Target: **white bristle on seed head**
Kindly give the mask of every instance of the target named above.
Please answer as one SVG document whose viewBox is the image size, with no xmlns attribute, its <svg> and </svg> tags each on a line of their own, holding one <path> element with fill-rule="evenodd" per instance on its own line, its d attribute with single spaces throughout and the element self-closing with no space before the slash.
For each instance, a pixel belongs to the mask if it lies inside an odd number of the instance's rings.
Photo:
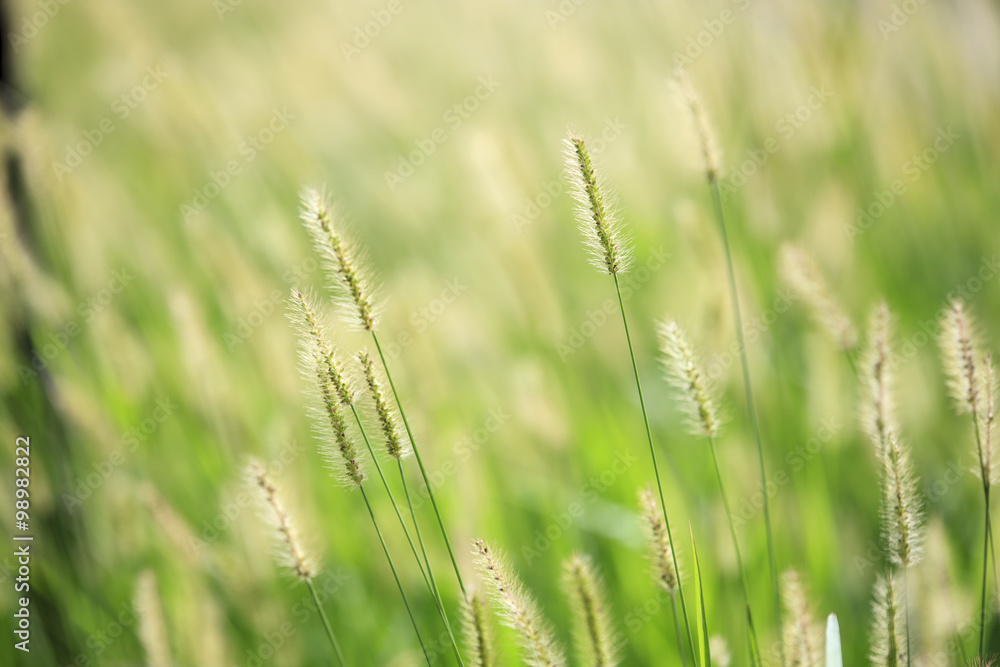
<svg viewBox="0 0 1000 667">
<path fill-rule="evenodd" d="M 874 589 L 873 618 L 869 659 L 874 667 L 901 667 L 905 662 L 906 646 L 904 634 L 903 616 L 899 588 L 892 574 L 878 576 Z"/>
<path fill-rule="evenodd" d="M 564 143 L 567 175 L 570 182 L 570 190 L 576 201 L 576 215 L 593 265 L 600 271 L 615 275 L 627 272 L 631 265 L 632 259 L 631 243 L 624 233 L 623 226 L 613 195 L 606 186 L 603 176 L 595 164 L 584 139 L 575 133 L 571 133 Z"/>
<path fill-rule="evenodd" d="M 890 439 L 898 436 L 899 429 L 895 417 L 895 408 L 892 383 L 892 369 L 894 364 L 891 345 L 891 316 L 886 304 L 882 301 L 871 314 L 867 337 L 866 350 L 862 359 L 861 377 L 862 387 L 861 418 L 862 428 L 874 445 L 879 457 Z"/>
<path fill-rule="evenodd" d="M 575 554 L 564 563 L 564 585 L 574 613 L 574 638 L 579 664 L 603 667 L 613 667 L 618 664 L 618 636 L 612 624 L 604 586 L 591 559 L 585 555 Z"/>
<path fill-rule="evenodd" d="M 362 370 L 362 380 L 368 388 L 370 396 L 378 423 L 384 439 L 386 450 L 390 457 L 398 460 L 407 457 L 411 451 L 407 443 L 401 437 L 394 413 L 386 397 L 378 372 L 370 355 L 364 351 L 360 351 L 357 356 Z"/>
<path fill-rule="evenodd" d="M 690 82 L 683 68 L 677 67 L 674 71 L 674 83 L 682 96 L 691 116 L 701 149 L 707 178 L 712 183 L 717 182 L 721 176 L 721 158 L 715 133 L 702 100 L 700 96 Z"/>
<path fill-rule="evenodd" d="M 997 403 L 1000 386 L 996 369 L 993 360 L 992 354 L 988 354 L 983 358 L 982 367 L 982 396 L 981 409 L 978 414 L 980 438 L 982 442 L 982 465 L 979 474 L 990 485 L 996 484 L 999 477 L 996 464 L 997 414 Z"/>
<path fill-rule="evenodd" d="M 883 501 L 881 511 L 883 526 L 883 538 L 888 560 L 899 567 L 908 568 L 921 561 L 923 553 L 924 517 L 917 481 L 910 458 L 908 447 L 899 440 L 898 436 L 892 434 L 882 453 L 882 469 Z"/>
<path fill-rule="evenodd" d="M 678 399 L 683 410 L 696 434 L 704 435 L 711 438 L 717 435 L 720 424 L 715 401 L 707 378 L 702 371 L 682 329 L 673 321 L 666 321 L 659 324 L 658 330 L 668 381 L 677 389 Z"/>
<path fill-rule="evenodd" d="M 779 251 L 779 265 L 782 278 L 787 287 L 803 301 L 809 308 L 815 321 L 826 330 L 842 349 L 849 351 L 856 347 L 858 340 L 857 331 L 851 319 L 834 296 L 823 278 L 814 260 L 801 247 L 791 244 L 784 244 Z"/>
<path fill-rule="evenodd" d="M 787 667 L 822 667 L 822 629 L 813 619 L 804 587 L 796 571 L 789 570 L 783 575 L 781 585 L 781 596 L 786 613 L 782 633 L 786 663 Z"/>
<path fill-rule="evenodd" d="M 674 594 L 678 590 L 679 574 L 675 568 L 673 548 L 666 530 L 666 522 L 653 490 L 646 488 L 639 491 L 639 502 L 643 531 L 646 538 L 652 574 L 657 583 L 670 594 Z"/>
<path fill-rule="evenodd" d="M 462 627 L 466 651 L 471 667 L 492 667 L 495 663 L 494 635 L 492 625 L 490 621 L 488 603 L 480 592 L 470 587 L 463 598 L 461 607 Z"/>
<path fill-rule="evenodd" d="M 978 411 L 981 386 L 978 367 L 979 349 L 975 325 L 962 300 L 956 298 L 948 305 L 942 322 L 941 345 L 945 371 L 948 377 L 948 385 L 960 414 Z"/>
<path fill-rule="evenodd" d="M 343 221 L 330 205 L 324 189 L 302 188 L 300 218 L 312 238 L 316 250 L 324 264 L 330 284 L 340 308 L 348 321 L 359 325 L 362 330 L 371 331 L 377 327 L 378 314 L 372 281 L 368 278 L 365 269 L 366 259 L 355 243 L 351 243 Z"/>
<path fill-rule="evenodd" d="M 247 470 L 248 481 L 256 493 L 260 502 L 262 516 L 266 522 L 274 531 L 277 561 L 281 566 L 289 568 L 298 578 L 305 580 L 314 578 L 318 567 L 316 561 L 303 547 L 299 532 L 281 497 L 276 483 L 267 470 L 262 462 L 257 459 L 252 459 Z"/>
<path fill-rule="evenodd" d="M 294 288 L 290 300 L 292 320 L 298 330 L 300 345 L 300 367 L 313 403 L 310 409 L 320 445 L 320 451 L 332 469 L 336 478 L 349 487 L 359 487 L 365 479 L 364 462 L 361 450 L 357 447 L 350 425 L 349 414 L 354 402 L 355 393 L 343 370 L 343 366 L 323 324 L 323 319 L 312 297 Z"/>
<path fill-rule="evenodd" d="M 532 667 L 560 667 L 566 664 L 563 652 L 558 646 L 548 623 L 543 619 L 536 603 L 504 557 L 482 540 L 475 540 L 473 552 L 474 560 L 497 608 L 502 622 L 517 633 L 524 662 Z"/>
</svg>

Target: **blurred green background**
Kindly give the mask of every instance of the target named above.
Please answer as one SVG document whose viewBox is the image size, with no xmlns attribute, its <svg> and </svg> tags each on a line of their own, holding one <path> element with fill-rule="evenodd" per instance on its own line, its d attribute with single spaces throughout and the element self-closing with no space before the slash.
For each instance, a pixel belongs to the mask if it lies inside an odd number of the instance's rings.
<svg viewBox="0 0 1000 667">
<path fill-rule="evenodd" d="M 654 320 L 670 315 L 686 326 L 718 380 L 729 419 L 719 446 L 734 505 L 749 517 L 740 531 L 765 650 L 776 640 L 754 450 L 745 412 L 721 249 L 688 116 L 668 80 L 679 61 L 705 97 L 723 152 L 725 196 L 770 478 L 779 564 L 803 574 L 818 618 L 839 614 L 848 664 L 861 664 L 868 649 L 871 585 L 884 563 L 877 548 L 879 491 L 875 457 L 857 427 L 857 389 L 846 359 L 784 290 L 776 271 L 779 245 L 794 240 L 812 253 L 859 325 L 881 296 L 898 316 L 898 403 L 931 518 L 928 557 L 910 581 L 917 641 L 927 655 L 976 614 L 982 517 L 968 420 L 955 416 L 946 395 L 934 336 L 938 312 L 952 291 L 963 288 L 993 350 L 1000 331 L 997 249 L 1000 29 L 996 4 L 981 0 L 950 2 L 528 2 L 126 2 L 14 2 L 7 27 L 18 78 L 5 92 L 19 107 L 3 120 L 4 194 L 0 247 L 4 325 L 0 330 L 0 523 L 13 534 L 14 439 L 32 437 L 32 653 L 13 650 L 13 547 L 1 549 L 0 663 L 22 665 L 144 665 L 133 602 L 140 572 L 154 573 L 173 662 L 179 665 L 324 665 L 330 653 L 319 621 L 302 606 L 307 590 L 278 572 L 255 510 L 240 505 L 241 471 L 251 454 L 273 463 L 324 566 L 318 582 L 351 665 L 420 665 L 417 644 L 359 497 L 334 484 L 317 454 L 284 300 L 291 285 L 321 289 L 324 278 L 297 218 L 299 187 L 324 184 L 349 217 L 382 287 L 382 335 L 467 579 L 473 579 L 469 541 L 484 536 L 506 551 L 567 644 L 570 614 L 559 587 L 559 564 L 576 549 L 593 555 L 607 580 L 614 620 L 626 636 L 625 664 L 677 664 L 669 607 L 651 583 L 635 513 L 637 489 L 653 481 L 620 322 L 601 313 L 614 285 L 587 265 L 563 174 L 561 141 L 569 126 L 591 137 L 636 245 L 628 310 L 676 536 L 691 523 L 699 543 L 712 632 L 728 640 L 736 664 L 747 664 L 739 582 L 707 448 L 687 433 L 658 366 Z M 439 664 L 452 664 L 436 614 L 377 484 L 371 494 Z M 419 513 L 453 619 L 457 591 L 428 506 Z M 349 353 L 369 341 L 341 325 L 337 341 Z M 515 648 L 503 631 L 503 663 L 517 664 Z M 568 523 L 563 516 L 577 500 L 586 510 Z M 690 565 L 690 544 L 678 538 L 682 561 Z"/>
</svg>

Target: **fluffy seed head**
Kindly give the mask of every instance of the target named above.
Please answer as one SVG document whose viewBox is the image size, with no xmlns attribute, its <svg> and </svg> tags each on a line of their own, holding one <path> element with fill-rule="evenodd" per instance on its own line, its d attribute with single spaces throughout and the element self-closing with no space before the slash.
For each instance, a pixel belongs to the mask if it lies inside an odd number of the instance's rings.
<svg viewBox="0 0 1000 667">
<path fill-rule="evenodd" d="M 709 654 L 711 656 L 713 665 L 717 667 L 730 667 L 732 658 L 731 652 L 725 638 L 720 635 L 714 635 L 709 638 L 710 649 Z"/>
<path fill-rule="evenodd" d="M 674 72 L 675 85 L 680 92 L 691 114 L 692 119 L 698 138 L 705 164 L 706 175 L 710 183 L 716 182 L 721 174 L 720 157 L 715 134 L 701 98 L 692 86 L 683 69 L 678 67 Z"/>
<path fill-rule="evenodd" d="M 903 634 L 902 612 L 898 589 L 892 574 L 879 576 L 874 587 L 873 617 L 870 658 L 873 667 L 900 667 L 905 661 L 906 644 Z"/>
<path fill-rule="evenodd" d="M 923 514 L 917 480 L 912 468 L 908 448 L 893 434 L 887 442 L 882 454 L 883 500 L 881 511 L 882 519 L 882 535 L 889 561 L 895 565 L 906 568 L 921 561 L 923 549 Z"/>
<path fill-rule="evenodd" d="M 542 618 L 537 605 L 501 554 L 496 552 L 482 540 L 475 540 L 473 552 L 474 559 L 482 577 L 499 611 L 502 622 L 517 633 L 524 661 L 532 667 L 558 667 L 566 664 L 562 651 L 557 645 L 548 624 Z"/>
<path fill-rule="evenodd" d="M 602 583 L 591 560 L 584 555 L 574 555 L 564 563 L 564 585 L 574 613 L 574 635 L 579 664 L 597 667 L 611 667 L 618 664 L 617 647 L 614 629 L 610 620 L 606 598 Z"/>
<path fill-rule="evenodd" d="M 673 321 L 667 321 L 660 324 L 658 328 L 660 344 L 668 379 L 678 390 L 678 398 L 684 411 L 696 432 L 711 438 L 717 435 L 720 423 L 713 398 L 706 379 L 694 356 L 683 330 Z"/>
<path fill-rule="evenodd" d="M 629 242 L 624 236 L 620 219 L 605 189 L 583 138 L 572 132 L 565 142 L 566 167 L 572 191 L 577 201 L 577 217 L 594 265 L 599 270 L 614 275 L 626 272 L 631 264 L 631 251 Z"/>
<path fill-rule="evenodd" d="M 822 667 L 822 628 L 813 620 L 804 588 L 797 573 L 793 571 L 787 571 L 782 578 L 781 594 L 786 613 L 782 635 L 785 656 L 789 667 Z"/>
<path fill-rule="evenodd" d="M 826 329 L 841 348 L 847 351 L 854 349 L 858 341 L 857 332 L 853 323 L 829 289 L 813 259 L 800 247 L 790 244 L 784 244 L 780 251 L 779 264 L 782 278 L 788 288 L 809 307 L 813 317 L 819 325 Z"/>
<path fill-rule="evenodd" d="M 896 420 L 892 389 L 891 320 L 888 308 L 883 301 L 877 306 L 870 319 L 866 351 L 863 357 L 861 372 L 862 391 L 861 416 L 862 427 L 872 442 L 880 457 L 888 441 L 898 436 L 899 429 Z"/>
<path fill-rule="evenodd" d="M 299 534 L 281 499 L 277 486 L 262 463 L 256 459 L 252 459 L 248 468 L 248 478 L 262 502 L 262 512 L 266 521 L 275 529 L 279 565 L 290 567 L 298 578 L 305 580 L 314 578 L 317 566 L 313 558 L 308 555 L 301 545 Z"/>
<path fill-rule="evenodd" d="M 651 489 L 647 488 L 640 491 L 639 496 L 639 502 L 643 527 L 647 542 L 653 577 L 668 593 L 674 594 L 678 586 L 678 573 L 674 565 L 674 556 L 671 544 L 667 534 L 665 522 L 662 512 L 655 495 Z"/>
<path fill-rule="evenodd" d="M 377 376 L 372 359 L 366 351 L 360 351 L 358 356 L 371 397 L 373 401 L 377 417 L 386 442 L 386 448 L 389 455 L 396 459 L 402 459 L 408 452 L 400 440 L 395 419 L 387 402 L 380 382 Z"/>
<path fill-rule="evenodd" d="M 473 667 L 492 667 L 495 663 L 495 653 L 493 645 L 493 632 L 488 616 L 487 602 L 477 590 L 469 590 L 462 601 L 462 624 L 467 656 L 466 662 Z"/>
<path fill-rule="evenodd" d="M 354 312 L 353 320 L 357 321 L 364 330 L 371 331 L 376 327 L 377 320 L 371 287 L 361 268 L 362 263 L 335 222 L 335 216 L 323 191 L 311 188 L 304 188 L 301 195 L 300 217 L 313 240 L 316 250 L 325 263 L 333 288 L 350 311 Z"/>
<path fill-rule="evenodd" d="M 980 399 L 980 381 L 977 361 L 978 355 L 975 327 L 962 299 L 955 299 L 949 305 L 943 318 L 942 325 L 941 344 L 945 371 L 948 376 L 948 386 L 953 396 L 959 413 L 977 413 Z"/>
<path fill-rule="evenodd" d="M 322 452 L 335 471 L 350 485 L 359 486 L 365 481 L 360 452 L 350 435 L 344 409 L 353 405 L 354 394 L 342 371 L 342 366 L 326 334 L 310 298 L 298 290 L 293 289 L 291 300 L 293 322 L 297 325 L 302 353 L 302 368 L 304 377 L 312 384 L 319 399 L 319 407 L 315 410 L 317 428 L 323 441 Z"/>
<path fill-rule="evenodd" d="M 139 576 L 136 587 L 135 600 L 135 606 L 139 616 L 139 637 L 145 653 L 148 667 L 170 667 L 173 663 L 170 656 L 166 626 L 163 615 L 162 608 L 155 577 L 151 571 L 145 570 Z"/>
</svg>

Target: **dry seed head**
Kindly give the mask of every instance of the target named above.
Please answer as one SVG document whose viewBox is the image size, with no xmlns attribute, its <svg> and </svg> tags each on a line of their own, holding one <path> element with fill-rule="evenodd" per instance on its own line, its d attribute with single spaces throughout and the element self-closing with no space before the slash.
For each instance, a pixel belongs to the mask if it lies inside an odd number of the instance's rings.
<svg viewBox="0 0 1000 667">
<path fill-rule="evenodd" d="M 170 667 L 173 663 L 170 656 L 167 634 L 160 597 L 157 590 L 157 585 L 155 577 L 151 571 L 145 570 L 139 576 L 136 587 L 135 600 L 135 607 L 139 617 L 139 637 L 145 653 L 148 667 Z"/>
<path fill-rule="evenodd" d="M 882 536 L 889 561 L 895 565 L 906 568 L 916 564 L 921 560 L 923 551 L 923 514 L 917 482 L 910 460 L 908 448 L 893 433 L 887 442 L 882 454 L 883 470 Z"/>
<path fill-rule="evenodd" d="M 618 664 L 616 634 L 610 620 L 604 587 L 591 560 L 584 555 L 574 555 L 564 563 L 564 583 L 574 614 L 575 641 L 579 664 L 597 667 L 611 667 Z"/>
<path fill-rule="evenodd" d="M 298 290 L 292 289 L 292 320 L 298 325 L 302 353 L 302 368 L 304 377 L 311 383 L 319 397 L 319 407 L 316 411 L 316 425 L 323 443 L 322 452 L 332 467 L 349 485 L 360 486 L 365 477 L 359 451 L 348 430 L 348 423 L 343 410 L 353 404 L 353 392 L 342 371 L 342 366 L 321 324 L 315 308 L 308 297 Z"/>
<path fill-rule="evenodd" d="M 681 406 L 697 433 L 712 438 L 718 433 L 720 422 L 707 380 L 698 364 L 682 329 L 673 321 L 667 321 L 660 324 L 658 328 L 665 365 L 670 383 L 678 389 Z"/>
<path fill-rule="evenodd" d="M 640 491 L 639 496 L 639 501 L 643 527 L 647 542 L 654 579 L 670 594 L 674 594 L 678 586 L 678 573 L 674 565 L 674 557 L 671 543 L 668 537 L 664 517 L 655 495 L 651 489 L 647 488 Z"/>
<path fill-rule="evenodd" d="M 303 188 L 301 196 L 300 217 L 311 236 L 318 253 L 324 261 L 334 288 L 350 311 L 355 313 L 351 319 L 358 322 L 364 330 L 371 331 L 376 327 L 377 320 L 370 281 L 365 278 L 360 259 L 345 237 L 342 229 L 337 227 L 343 223 L 334 220 L 335 214 L 331 208 L 324 192 L 313 188 Z"/>
<path fill-rule="evenodd" d="M 387 402 L 380 382 L 377 376 L 372 359 L 366 351 L 360 351 L 358 356 L 370 394 L 374 404 L 380 427 L 386 442 L 386 448 L 389 455 L 398 460 L 409 454 L 407 448 L 401 443 L 395 419 Z"/>
<path fill-rule="evenodd" d="M 876 451 L 880 457 L 888 441 L 898 436 L 899 430 L 896 422 L 892 388 L 891 318 L 887 305 L 883 302 L 877 306 L 870 319 L 866 349 L 862 362 L 861 375 L 862 388 L 861 419 L 863 429 L 875 446 Z"/>
<path fill-rule="evenodd" d="M 594 265 L 599 270 L 614 275 L 627 272 L 631 263 L 631 247 L 623 232 L 621 220 L 596 168 L 583 138 L 572 132 L 565 143 L 566 166 L 572 192 L 577 202 L 577 217 Z"/>
<path fill-rule="evenodd" d="M 982 392 L 982 408 L 977 415 L 979 422 L 979 430 L 982 443 L 982 466 L 980 474 L 987 483 L 991 485 L 997 483 L 998 476 L 995 464 L 996 454 L 996 425 L 997 397 L 1000 387 L 991 352 L 983 358 L 982 367 L 983 371 Z"/>
<path fill-rule="evenodd" d="M 903 633 L 903 624 L 901 604 L 898 588 L 892 574 L 887 575 L 879 575 L 874 588 L 873 617 L 870 658 L 873 667 L 900 667 L 905 663 L 906 645 Z"/>
<path fill-rule="evenodd" d="M 461 609 L 463 634 L 465 639 L 467 663 L 474 667 L 492 667 L 495 663 L 495 652 L 493 644 L 493 631 L 488 615 L 487 602 L 477 590 L 468 590 L 462 601 Z"/>
<path fill-rule="evenodd" d="M 951 391 L 959 413 L 978 413 L 980 397 L 980 381 L 977 361 L 978 349 L 974 324 L 966 309 L 964 302 L 960 299 L 954 299 L 949 305 L 943 318 L 942 327 L 941 344 L 945 371 L 949 379 L 948 386 Z"/>
<path fill-rule="evenodd" d="M 555 667 L 565 665 L 566 661 L 548 625 L 541 616 L 537 604 L 514 573 L 504 557 L 481 540 L 475 540 L 473 552 L 474 559 L 499 611 L 502 623 L 517 632 L 525 663 L 533 667 Z"/>
<path fill-rule="evenodd" d="M 782 634 L 782 640 L 788 667 L 821 667 L 823 663 L 821 658 L 822 648 L 822 629 L 812 618 L 804 588 L 797 573 L 790 570 L 783 575 L 781 589 L 782 599 L 786 612 Z"/>
<path fill-rule="evenodd" d="M 275 530 L 278 549 L 278 560 L 279 564 L 290 568 L 296 576 L 303 580 L 312 579 L 315 575 L 317 567 L 314 559 L 303 549 L 298 532 L 281 498 L 276 484 L 260 461 L 252 458 L 248 470 L 248 477 L 262 502 L 262 509 L 265 519 Z"/>
<path fill-rule="evenodd" d="M 854 349 L 858 341 L 857 331 L 853 323 L 840 304 L 830 291 L 815 262 L 802 248 L 791 244 L 786 244 L 781 247 L 779 261 L 782 278 L 788 288 L 794 292 L 809 308 L 816 322 L 827 330 L 841 348 L 847 351 Z"/>
<path fill-rule="evenodd" d="M 691 114 L 692 118 L 704 159 L 707 179 L 712 183 L 717 182 L 721 175 L 720 156 L 715 134 L 701 98 L 692 86 L 683 69 L 679 67 L 674 70 L 674 81 L 684 100 Z"/>
</svg>

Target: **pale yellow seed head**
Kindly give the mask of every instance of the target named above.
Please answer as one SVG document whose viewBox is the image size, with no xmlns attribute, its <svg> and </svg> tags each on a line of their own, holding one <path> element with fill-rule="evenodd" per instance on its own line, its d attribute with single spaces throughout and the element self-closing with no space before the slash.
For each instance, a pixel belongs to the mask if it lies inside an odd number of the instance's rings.
<svg viewBox="0 0 1000 667">
<path fill-rule="evenodd" d="M 263 517 L 275 532 L 279 564 L 290 568 L 298 578 L 305 580 L 314 578 L 317 568 L 316 562 L 302 546 L 298 531 L 280 496 L 277 485 L 260 460 L 252 459 L 248 467 L 248 479 L 261 500 Z"/>
</svg>

